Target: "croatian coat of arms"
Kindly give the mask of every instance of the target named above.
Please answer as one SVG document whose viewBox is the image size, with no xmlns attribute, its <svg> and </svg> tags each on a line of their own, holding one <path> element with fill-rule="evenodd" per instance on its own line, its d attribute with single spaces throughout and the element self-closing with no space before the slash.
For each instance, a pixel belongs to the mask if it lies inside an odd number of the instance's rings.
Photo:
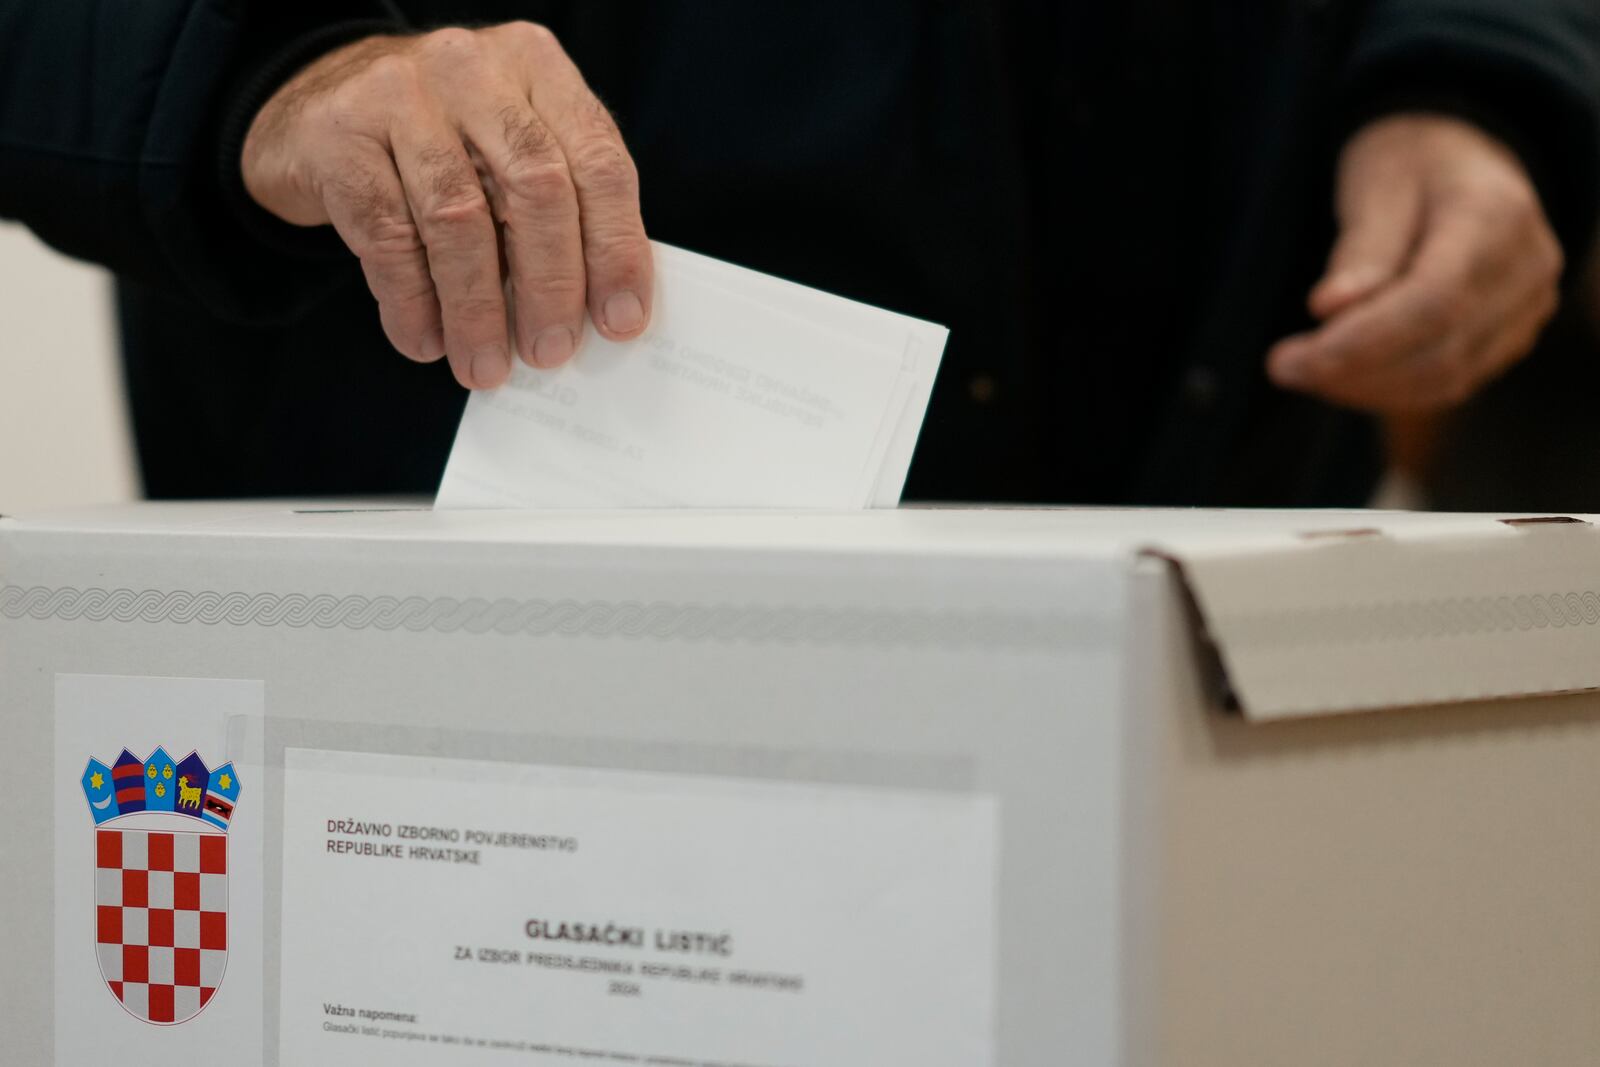
<svg viewBox="0 0 1600 1067">
<path fill-rule="evenodd" d="M 231 762 L 211 771 L 196 752 L 175 761 L 160 747 L 142 761 L 125 748 L 111 767 L 91 758 L 81 780 L 93 820 L 94 938 L 100 970 L 112 995 L 133 1017 L 157 1025 L 181 1024 L 197 1016 L 215 994 L 224 974 L 228 948 L 228 830 L 241 787 Z"/>
</svg>

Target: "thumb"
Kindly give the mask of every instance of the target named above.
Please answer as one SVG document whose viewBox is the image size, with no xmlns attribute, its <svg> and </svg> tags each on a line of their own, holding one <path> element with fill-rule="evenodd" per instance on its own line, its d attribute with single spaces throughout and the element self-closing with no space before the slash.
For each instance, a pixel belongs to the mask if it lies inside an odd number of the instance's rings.
<svg viewBox="0 0 1600 1067">
<path fill-rule="evenodd" d="M 1364 181 L 1355 175 L 1345 176 L 1341 230 L 1324 275 L 1311 292 L 1308 303 L 1312 315 L 1323 321 L 1370 297 L 1402 273 L 1419 239 L 1423 212 L 1421 183 L 1392 174 Z"/>
</svg>

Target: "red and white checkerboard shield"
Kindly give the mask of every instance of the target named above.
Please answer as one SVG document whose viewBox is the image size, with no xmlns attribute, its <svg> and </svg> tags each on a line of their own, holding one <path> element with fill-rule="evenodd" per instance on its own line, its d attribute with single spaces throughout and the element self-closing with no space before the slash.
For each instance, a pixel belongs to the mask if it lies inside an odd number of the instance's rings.
<svg viewBox="0 0 1600 1067">
<path fill-rule="evenodd" d="M 228 834 L 187 829 L 195 820 L 184 818 L 185 829 L 164 830 L 101 828 L 95 829 L 95 940 L 100 969 L 111 992 L 130 1015 L 158 1026 L 182 1023 L 199 1014 L 214 995 L 223 978 L 228 950 L 227 898 Z"/>
</svg>

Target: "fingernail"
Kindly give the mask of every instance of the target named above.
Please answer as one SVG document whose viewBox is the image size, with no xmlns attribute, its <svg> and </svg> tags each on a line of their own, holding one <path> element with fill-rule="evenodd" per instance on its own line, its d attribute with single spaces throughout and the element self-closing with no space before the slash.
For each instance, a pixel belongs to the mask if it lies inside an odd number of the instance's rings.
<svg viewBox="0 0 1600 1067">
<path fill-rule="evenodd" d="M 560 366 L 571 358 L 575 350 L 575 342 L 571 330 L 566 327 L 552 327 L 541 333 L 536 339 L 533 354 L 533 361 L 536 366 L 547 369 Z"/>
<path fill-rule="evenodd" d="M 474 385 L 479 388 L 494 388 L 501 384 L 506 376 L 509 359 L 507 349 L 500 345 L 491 345 L 479 350 L 474 356 L 471 366 Z"/>
<path fill-rule="evenodd" d="M 429 362 L 437 361 L 445 355 L 445 345 L 442 330 L 435 330 L 424 339 L 422 353 L 425 360 Z"/>
<path fill-rule="evenodd" d="M 639 297 L 631 291 L 623 291 L 614 294 L 606 300 L 603 310 L 604 323 L 608 330 L 615 334 L 624 335 L 632 334 L 642 328 L 645 323 L 644 311 Z"/>
</svg>

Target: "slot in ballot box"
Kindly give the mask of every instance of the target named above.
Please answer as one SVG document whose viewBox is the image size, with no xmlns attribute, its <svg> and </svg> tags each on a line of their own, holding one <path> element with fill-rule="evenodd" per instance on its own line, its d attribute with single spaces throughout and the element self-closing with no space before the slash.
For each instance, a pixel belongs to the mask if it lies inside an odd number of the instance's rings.
<svg viewBox="0 0 1600 1067">
<path fill-rule="evenodd" d="M 0 887 L 9 921 L 0 974 L 7 1062 L 272 1065 L 610 1062 L 765 1067 L 879 1065 L 1589 1064 L 1600 1040 L 1600 531 L 1582 518 L 1300 513 L 917 510 L 844 514 L 439 513 L 397 505 L 156 504 L 0 521 L 0 717 L 8 760 Z"/>
</svg>

